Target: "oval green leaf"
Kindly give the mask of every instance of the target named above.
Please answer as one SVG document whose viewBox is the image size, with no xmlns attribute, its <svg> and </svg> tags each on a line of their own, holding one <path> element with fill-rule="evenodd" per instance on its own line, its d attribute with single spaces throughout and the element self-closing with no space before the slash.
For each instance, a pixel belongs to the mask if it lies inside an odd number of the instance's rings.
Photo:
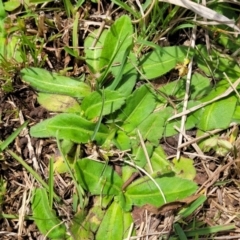
<svg viewBox="0 0 240 240">
<path fill-rule="evenodd" d="M 125 101 L 125 97 L 117 91 L 111 91 L 106 89 L 102 94 L 96 91 L 92 93 L 84 99 L 81 106 L 84 113 L 87 118 L 92 119 L 100 116 L 102 108 L 103 106 L 103 110 L 102 114 L 103 116 L 112 113 L 118 109 L 123 105 Z M 103 98 L 104 96 L 104 100 L 103 102 Z M 101 105 L 105 104 L 104 105 L 104 106 Z"/>
<path fill-rule="evenodd" d="M 28 83 L 34 88 L 40 91 L 48 93 L 52 93 L 70 96 L 75 97 L 82 98 L 90 94 L 91 90 L 89 86 L 86 84 L 82 82 L 75 80 L 72 79 L 68 77 L 58 75 L 55 73 L 47 72 L 49 71 L 39 68 L 26 68 L 22 70 L 21 71 L 21 75 L 23 80 Z"/>
<path fill-rule="evenodd" d="M 52 239 L 65 239 L 66 235 L 66 228 L 63 221 L 61 224 L 60 218 L 59 220 L 55 213 L 50 207 L 49 202 L 46 190 L 44 189 L 36 188 L 38 189 L 34 189 L 33 194 L 32 201 L 32 208 L 34 221 L 36 224 L 41 233 Z"/>
<path fill-rule="evenodd" d="M 95 45 L 94 48 L 92 46 L 94 42 L 99 31 L 100 30 L 95 30 L 97 31 L 94 31 L 90 34 L 88 36 L 85 40 L 84 42 L 84 46 L 86 57 L 86 62 L 88 66 L 92 73 L 96 73 L 101 71 L 102 70 L 101 68 L 100 59 L 102 52 L 103 45 L 107 34 L 107 30 L 103 31 L 100 36 Z"/>
<path fill-rule="evenodd" d="M 88 191 L 92 194 L 96 194 L 98 195 L 102 194 L 107 195 L 116 195 L 121 191 L 121 187 L 123 183 L 122 180 L 119 175 L 115 172 L 113 168 L 107 165 L 107 163 L 101 163 L 94 161 L 90 159 L 82 159 L 77 161 L 75 168 L 76 176 L 78 181 L 84 189 Z"/>
<path fill-rule="evenodd" d="M 146 204 L 150 204 L 154 206 L 159 207 L 165 204 L 164 200 L 159 190 L 156 186 L 151 180 L 147 180 L 142 183 L 141 178 L 138 185 L 138 181 L 133 182 L 127 189 L 125 193 L 126 196 L 131 199 L 132 203 L 137 206 L 142 206 Z M 193 194 L 197 189 L 197 184 L 192 181 L 173 176 L 169 177 L 162 177 L 155 179 L 155 180 L 161 189 L 167 201 L 167 203 L 178 200 L 183 199 Z"/>
<path fill-rule="evenodd" d="M 39 123 L 32 127 L 31 126 L 30 132 L 31 136 L 39 138 L 56 137 L 58 136 L 59 139 L 63 139 L 70 140 L 76 143 L 86 143 L 90 141 L 96 128 L 96 124 L 89 121 L 75 114 L 69 113 L 63 113 L 51 118 L 43 121 Z M 100 125 L 100 126 L 96 134 L 95 139 L 99 144 L 103 143 L 106 139 L 108 135 L 108 129 L 104 125 Z"/>
<path fill-rule="evenodd" d="M 175 157 L 172 161 L 173 165 L 173 170 L 177 175 L 178 176 L 185 179 L 193 180 L 195 178 L 196 174 L 196 170 L 194 166 L 194 161 L 192 159 L 181 157 L 181 158 L 177 160 Z"/>
<path fill-rule="evenodd" d="M 237 100 L 236 96 L 231 96 L 215 102 L 205 107 L 197 127 L 204 131 L 207 131 L 215 129 L 224 129 L 228 127 L 231 122 L 235 109 L 237 101 Z"/>
<path fill-rule="evenodd" d="M 147 54 L 146 54 L 141 58 L 139 66 L 142 71 L 142 72 L 146 78 L 151 79 L 161 76 L 168 72 L 175 67 L 177 63 L 182 63 L 185 57 L 186 59 L 187 55 L 187 52 L 188 48 L 183 46 L 170 46 L 172 47 L 157 48 L 153 51 Z"/>
<path fill-rule="evenodd" d="M 132 218 L 130 213 L 125 213 L 117 202 L 114 201 L 108 209 L 105 215 L 96 235 L 96 240 L 121 240 L 126 238 L 127 236 L 128 231 L 132 222 Z"/>
<path fill-rule="evenodd" d="M 140 123 L 142 123 L 144 119 L 146 119 L 154 109 L 156 105 L 155 96 L 147 86 L 144 85 L 138 89 L 126 100 L 126 104 L 124 106 L 121 110 L 121 112 L 116 119 L 124 121 L 122 127 L 126 132 L 130 132 L 136 129 Z"/>
<path fill-rule="evenodd" d="M 172 114 L 173 116 L 173 111 L 171 108 L 167 107 L 161 111 L 150 114 L 138 127 L 138 129 L 140 132 L 143 138 L 143 140 L 147 140 L 156 146 L 159 145 L 159 141 L 163 135 L 165 127 L 166 121 Z"/>
<path fill-rule="evenodd" d="M 133 27 L 131 21 L 131 20 L 128 15 L 123 15 L 118 19 L 116 20 L 107 33 L 104 43 L 100 58 L 99 59 L 101 68 L 108 66 L 109 62 L 113 61 L 120 64 L 123 57 L 126 50 L 127 49 L 132 45 L 133 41 Z"/>
<path fill-rule="evenodd" d="M 81 108 L 79 104 L 75 98 L 68 96 L 56 94 L 40 93 L 38 93 L 38 103 L 40 104 L 49 111 L 60 112 L 81 112 Z"/>
</svg>

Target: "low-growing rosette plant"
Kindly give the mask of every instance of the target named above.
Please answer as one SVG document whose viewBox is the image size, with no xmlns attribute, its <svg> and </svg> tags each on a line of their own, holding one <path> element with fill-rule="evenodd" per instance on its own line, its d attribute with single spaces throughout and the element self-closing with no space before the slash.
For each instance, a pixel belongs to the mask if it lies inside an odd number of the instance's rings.
<svg viewBox="0 0 240 240">
<path fill-rule="evenodd" d="M 90 73 L 75 79 L 37 68 L 26 68 L 21 71 L 22 80 L 29 84 L 38 91 L 38 102 L 49 111 L 55 111 L 56 115 L 37 124 L 30 129 L 31 136 L 39 138 L 56 138 L 64 161 L 64 167 L 58 162 L 54 162 L 55 170 L 61 172 L 68 170 L 73 178 L 77 192 L 75 202 L 80 208 L 75 208 L 76 212 L 68 230 L 52 209 L 50 204 L 44 208 L 49 200 L 46 190 L 36 188 L 33 193 L 32 204 L 33 215 L 39 228 L 44 234 L 53 239 L 104 239 L 123 239 L 127 237 L 133 220 L 131 214 L 133 206 L 141 206 L 150 205 L 157 208 L 174 201 L 184 199 L 195 193 L 198 185 L 193 181 L 196 171 L 193 165 L 193 160 L 183 157 L 178 160 L 169 161 L 159 143 L 162 138 L 178 134 L 173 126 L 180 126 L 180 118 L 169 120 L 177 112 L 182 112 L 182 100 L 185 93 L 185 80 L 171 82 L 156 89 L 151 85 L 151 80 L 160 77 L 175 68 L 177 64 L 183 62 L 187 55 L 191 57 L 194 51 L 182 46 L 155 47 L 144 55 L 140 56 L 135 52 L 135 46 L 139 43 L 135 40 L 133 26 L 128 16 L 122 16 L 112 24 L 108 30 L 104 30 L 94 45 L 96 32 L 90 33 L 84 42 L 85 60 Z M 233 94 L 229 94 L 223 100 L 210 103 L 204 108 L 199 108 L 188 116 L 185 127 L 187 129 L 196 128 L 205 131 L 212 130 L 217 118 L 220 128 L 227 128 L 235 116 L 236 121 L 237 97 Z M 226 91 L 230 85 L 226 79 L 219 81 L 213 90 L 208 79 L 198 73 L 192 75 L 191 96 L 189 100 L 189 108 L 197 106 L 214 98 L 218 94 Z M 225 116 L 219 119 L 220 109 L 225 111 Z M 199 45 L 199 51 L 205 54 L 206 49 Z M 90 197 L 93 201 L 92 206 L 87 206 Z M 225 104 L 226 100 L 230 103 L 226 109 Z M 69 153 L 72 149 L 76 150 L 73 155 Z M 170 99 L 174 95 L 174 105 Z M 44 223 L 51 220 L 49 226 Z M 198 64 L 201 68 L 201 58 Z"/>
</svg>

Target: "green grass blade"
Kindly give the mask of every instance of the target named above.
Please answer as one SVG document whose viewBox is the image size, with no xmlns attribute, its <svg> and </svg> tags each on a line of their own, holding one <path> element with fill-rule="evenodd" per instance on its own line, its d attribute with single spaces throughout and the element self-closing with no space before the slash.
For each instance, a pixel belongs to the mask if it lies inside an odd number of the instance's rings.
<svg viewBox="0 0 240 240">
<path fill-rule="evenodd" d="M 53 191 L 54 181 L 54 177 L 53 162 L 53 158 L 50 158 L 49 165 L 49 177 L 48 181 L 49 187 L 49 204 L 51 209 L 52 209 L 53 203 L 53 197 L 54 189 Z"/>
<path fill-rule="evenodd" d="M 206 201 L 207 197 L 206 199 L 206 196 L 202 195 L 201 196 L 187 207 L 187 208 L 180 211 L 179 214 L 182 218 L 186 218 L 187 217 L 191 214 Z"/>
<path fill-rule="evenodd" d="M 78 0 L 76 4 L 75 9 L 79 9 L 81 7 L 85 0 Z"/>
<path fill-rule="evenodd" d="M 5 11 L 2 0 L 0 0 L 0 20 L 4 19 L 7 15 L 7 13 Z M 1 27 L 0 25 L 0 29 L 1 31 Z"/>
<path fill-rule="evenodd" d="M 94 140 L 99 129 L 100 125 L 102 121 L 103 116 L 103 112 L 105 100 L 104 87 L 102 90 L 102 106 L 99 118 L 95 128 L 93 134 L 91 138 L 91 141 L 95 141 Z"/>
<path fill-rule="evenodd" d="M 140 15 L 141 14 L 135 11 L 124 2 L 119 0 L 112 0 L 112 2 L 113 2 L 119 6 L 132 14 L 133 14 L 137 19 Z"/>
<path fill-rule="evenodd" d="M 19 133 L 27 126 L 28 122 L 27 120 L 24 124 L 23 124 L 9 136 L 6 140 L 1 143 L 0 144 L 0 152 L 1 152 L 6 149 L 9 145 L 11 143 L 12 143 Z"/>
<path fill-rule="evenodd" d="M 38 175 L 38 173 L 34 171 L 34 169 L 29 166 L 21 157 L 17 156 L 14 152 L 10 150 L 5 150 L 16 160 L 31 174 L 32 174 L 35 179 L 41 184 L 42 184 L 43 187 L 47 189 L 47 191 L 49 191 L 49 187 L 47 183 L 44 182 L 42 178 Z M 61 199 L 57 194 L 53 193 L 54 195 L 54 199 L 59 202 L 61 201 Z"/>
<path fill-rule="evenodd" d="M 108 88 L 111 90 L 115 90 L 119 84 L 122 78 L 125 65 L 127 61 L 127 57 L 128 57 L 130 52 L 130 48 L 126 49 L 126 50 L 123 56 L 123 58 L 121 63 L 121 67 L 120 67 L 117 75 L 112 83 Z"/>
<path fill-rule="evenodd" d="M 64 6 L 66 12 L 68 17 L 71 17 L 71 14 L 73 14 L 74 10 L 73 6 L 70 0 L 63 0 Z"/>
<path fill-rule="evenodd" d="M 220 232 L 225 231 L 227 231 L 235 229 L 235 225 L 233 224 L 229 225 L 222 225 L 209 227 L 198 229 L 193 230 L 189 231 L 185 231 L 185 233 L 187 237 L 191 237 L 207 235 Z"/>
<path fill-rule="evenodd" d="M 175 231 L 177 234 L 180 240 L 187 240 L 187 238 L 183 230 L 177 222 L 175 225 L 174 223 L 174 227 Z"/>
</svg>

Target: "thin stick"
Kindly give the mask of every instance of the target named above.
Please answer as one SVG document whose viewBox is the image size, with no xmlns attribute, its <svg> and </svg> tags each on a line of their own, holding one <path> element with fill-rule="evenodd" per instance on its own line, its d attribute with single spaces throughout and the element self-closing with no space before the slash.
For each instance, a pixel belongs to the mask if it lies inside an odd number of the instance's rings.
<svg viewBox="0 0 240 240">
<path fill-rule="evenodd" d="M 134 224 L 133 222 L 130 226 L 127 238 L 124 240 L 130 240 L 131 238 L 131 237 L 133 230 Z"/>
<path fill-rule="evenodd" d="M 155 4 L 158 0 L 152 0 L 152 2 L 149 8 L 145 14 L 140 18 L 136 20 L 133 20 L 132 23 L 134 24 L 138 23 L 142 20 L 143 20 L 149 15 Z"/>
<path fill-rule="evenodd" d="M 193 58 L 192 58 L 188 66 L 188 72 L 186 82 L 186 89 L 184 98 L 183 103 L 183 112 L 187 110 L 189 96 L 191 83 L 192 72 Z M 180 131 L 178 142 L 178 146 L 177 150 L 176 159 L 179 160 L 181 152 L 181 149 L 178 147 L 182 144 L 183 138 L 183 134 L 181 133 L 185 133 L 185 124 L 187 117 L 186 113 L 185 115 L 182 115 Z M 196 33 L 197 27 L 194 27 L 192 35 L 191 47 L 193 48 L 195 47 Z M 196 19 L 196 16 L 195 17 Z"/>
<path fill-rule="evenodd" d="M 240 77 L 237 81 L 232 84 L 232 86 L 231 86 L 222 94 L 207 102 L 203 103 L 200 104 L 189 109 L 173 116 L 168 119 L 167 121 L 171 121 L 172 120 L 180 117 L 184 115 L 186 115 L 199 109 L 214 102 L 226 97 L 232 93 L 232 92 L 236 90 L 233 90 L 238 86 L 240 82 Z"/>
<path fill-rule="evenodd" d="M 234 86 L 225 72 L 223 72 L 224 75 L 227 79 L 232 88 L 235 92 L 239 99 L 240 99 L 240 96 L 237 90 L 236 91 L 236 86 Z"/>
<path fill-rule="evenodd" d="M 150 169 L 151 173 L 153 173 L 153 169 L 152 166 L 148 153 L 144 142 L 141 134 L 139 130 L 137 130 L 138 135 L 140 140 L 140 143 L 143 149 L 146 159 Z"/>
<path fill-rule="evenodd" d="M 205 38 L 206 46 L 209 57 L 212 62 L 212 55 L 210 53 L 210 43 L 208 31 L 206 28 L 204 32 Z M 202 0 L 202 3 L 205 7 L 206 5 L 206 0 Z M 208 21 L 207 18 L 203 18 L 203 20 L 207 22 Z"/>
<path fill-rule="evenodd" d="M 193 148 L 194 148 L 198 155 L 198 157 L 203 156 L 204 156 L 204 154 L 197 144 L 195 143 L 193 143 L 191 144 Z M 211 175 L 211 174 L 208 168 L 206 167 L 205 162 L 202 161 L 202 159 L 201 157 L 202 164 L 209 178 Z M 184 131 L 182 134 L 185 138 L 185 139 L 189 140 L 190 139 Z M 175 127 L 177 131 L 180 131 L 180 129 L 179 129 L 176 127 Z"/>
<path fill-rule="evenodd" d="M 164 203 L 167 203 L 166 199 L 163 192 L 161 188 L 151 175 L 146 171 L 142 168 L 129 161 L 125 160 L 124 161 L 124 162 L 130 165 L 131 166 L 132 166 L 136 168 L 145 174 L 149 179 L 153 181 L 153 182 L 156 186 L 158 189 L 160 193 L 163 198 Z"/>
<path fill-rule="evenodd" d="M 96 47 L 95 46 L 100 37 L 100 35 L 101 35 L 106 23 L 106 21 L 105 19 L 104 19 L 101 24 L 98 32 L 97 35 L 94 40 L 92 44 L 92 47 Z M 109 15 L 110 17 L 110 13 L 114 4 L 113 2 L 112 2 L 109 7 L 107 11 L 106 12 L 106 20 L 107 18 Z"/>
</svg>

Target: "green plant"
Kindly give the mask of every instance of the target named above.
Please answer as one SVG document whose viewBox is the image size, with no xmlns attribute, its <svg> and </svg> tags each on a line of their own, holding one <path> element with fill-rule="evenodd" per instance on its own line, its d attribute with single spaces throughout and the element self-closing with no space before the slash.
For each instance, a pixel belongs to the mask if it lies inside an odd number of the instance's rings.
<svg viewBox="0 0 240 240">
<path fill-rule="evenodd" d="M 182 199 L 196 192 L 197 187 L 193 180 L 195 173 L 192 160 L 183 158 L 171 162 L 166 160 L 166 156 L 159 145 L 159 140 L 164 136 L 171 136 L 177 133 L 174 126 L 180 126 L 180 117 L 183 106 L 182 102 L 185 92 L 185 82 L 184 78 L 176 82 L 172 82 L 155 90 L 150 81 L 165 74 L 174 68 L 186 58 L 194 55 L 194 50 L 178 46 L 158 48 L 156 45 L 154 49 L 138 58 L 134 51 L 134 32 L 130 17 L 122 16 L 107 30 L 103 31 L 94 48 L 95 33 L 90 34 L 85 41 L 85 59 L 91 74 L 78 80 L 58 75 L 39 68 L 26 68 L 21 71 L 22 79 L 41 92 L 38 98 L 42 106 L 60 113 L 32 127 L 30 132 L 32 136 L 41 138 L 54 137 L 62 141 L 59 145 L 66 161 L 70 161 L 66 145 L 81 144 L 90 150 L 95 148 L 95 160 L 88 157 L 76 155 L 74 162 L 68 170 L 73 172 L 79 186 L 91 195 L 96 195 L 96 200 L 88 213 L 83 209 L 76 213 L 71 229 L 71 233 L 74 239 L 92 238 L 93 234 L 98 239 L 102 239 L 103 233 L 107 233 L 105 239 L 122 239 L 126 237 L 132 221 L 130 213 L 133 205 L 140 206 L 148 204 L 158 207 L 178 199 Z M 206 131 L 216 128 L 226 129 L 233 120 L 239 120 L 236 112 L 238 108 L 237 93 L 238 89 L 237 73 L 240 67 L 229 57 L 228 62 L 216 51 L 211 63 L 207 57 L 206 49 L 202 46 L 198 46 L 198 54 L 196 60 L 200 68 L 207 73 L 206 62 L 210 65 L 217 59 L 218 67 L 215 72 L 221 78 L 213 89 L 208 79 L 197 73 L 193 74 L 192 78 L 188 117 L 185 125 L 185 129 L 197 128 Z M 39 228 L 45 235 L 47 231 L 43 221 L 49 217 L 44 211 L 36 210 L 34 217 L 42 219 L 40 223 L 36 221 Z M 114 160 L 118 161 L 122 168 L 121 177 L 109 164 L 114 165 Z M 138 171 L 146 175 L 132 182 L 128 183 L 132 175 Z M 135 88 L 136 83 L 139 79 L 148 81 L 145 85 Z M 51 225 L 62 226 L 60 220 L 55 221 L 54 213 L 50 218 L 54 220 Z M 38 201 L 44 200 L 48 202 L 45 193 L 41 192 Z M 83 207 L 82 197 L 87 203 L 87 196 L 79 194 L 79 201 Z M 90 216 L 95 216 L 100 224 L 98 229 L 96 223 Z M 223 70 L 231 79 L 230 83 L 222 74 Z M 44 207 L 33 202 L 34 208 L 40 209 Z M 179 226 L 175 225 L 176 231 L 183 235 Z M 65 236 L 67 231 L 63 230 L 60 237 Z M 229 69 L 229 61 L 234 67 Z M 110 219 L 114 219 L 117 224 L 113 224 Z M 174 96 L 174 102 L 170 99 Z"/>
<path fill-rule="evenodd" d="M 43 38 L 36 36 L 32 36 L 27 33 L 26 22 L 25 23 L 26 18 L 30 16 L 36 18 L 37 14 L 31 14 L 30 11 L 28 12 L 29 5 L 24 1 L 26 12 L 22 16 L 15 19 L 11 17 L 11 12 L 16 10 L 17 8 L 21 7 L 21 2 L 13 0 L 2 3 L 2 0 L 0 2 L 1 9 L 0 16 L 0 57 L 1 85 L 1 89 L 5 92 L 11 92 L 14 90 L 12 84 L 12 79 L 21 68 L 26 67 L 32 64 L 41 66 L 46 59 L 46 57 L 39 58 L 42 53 L 42 48 Z"/>
</svg>

